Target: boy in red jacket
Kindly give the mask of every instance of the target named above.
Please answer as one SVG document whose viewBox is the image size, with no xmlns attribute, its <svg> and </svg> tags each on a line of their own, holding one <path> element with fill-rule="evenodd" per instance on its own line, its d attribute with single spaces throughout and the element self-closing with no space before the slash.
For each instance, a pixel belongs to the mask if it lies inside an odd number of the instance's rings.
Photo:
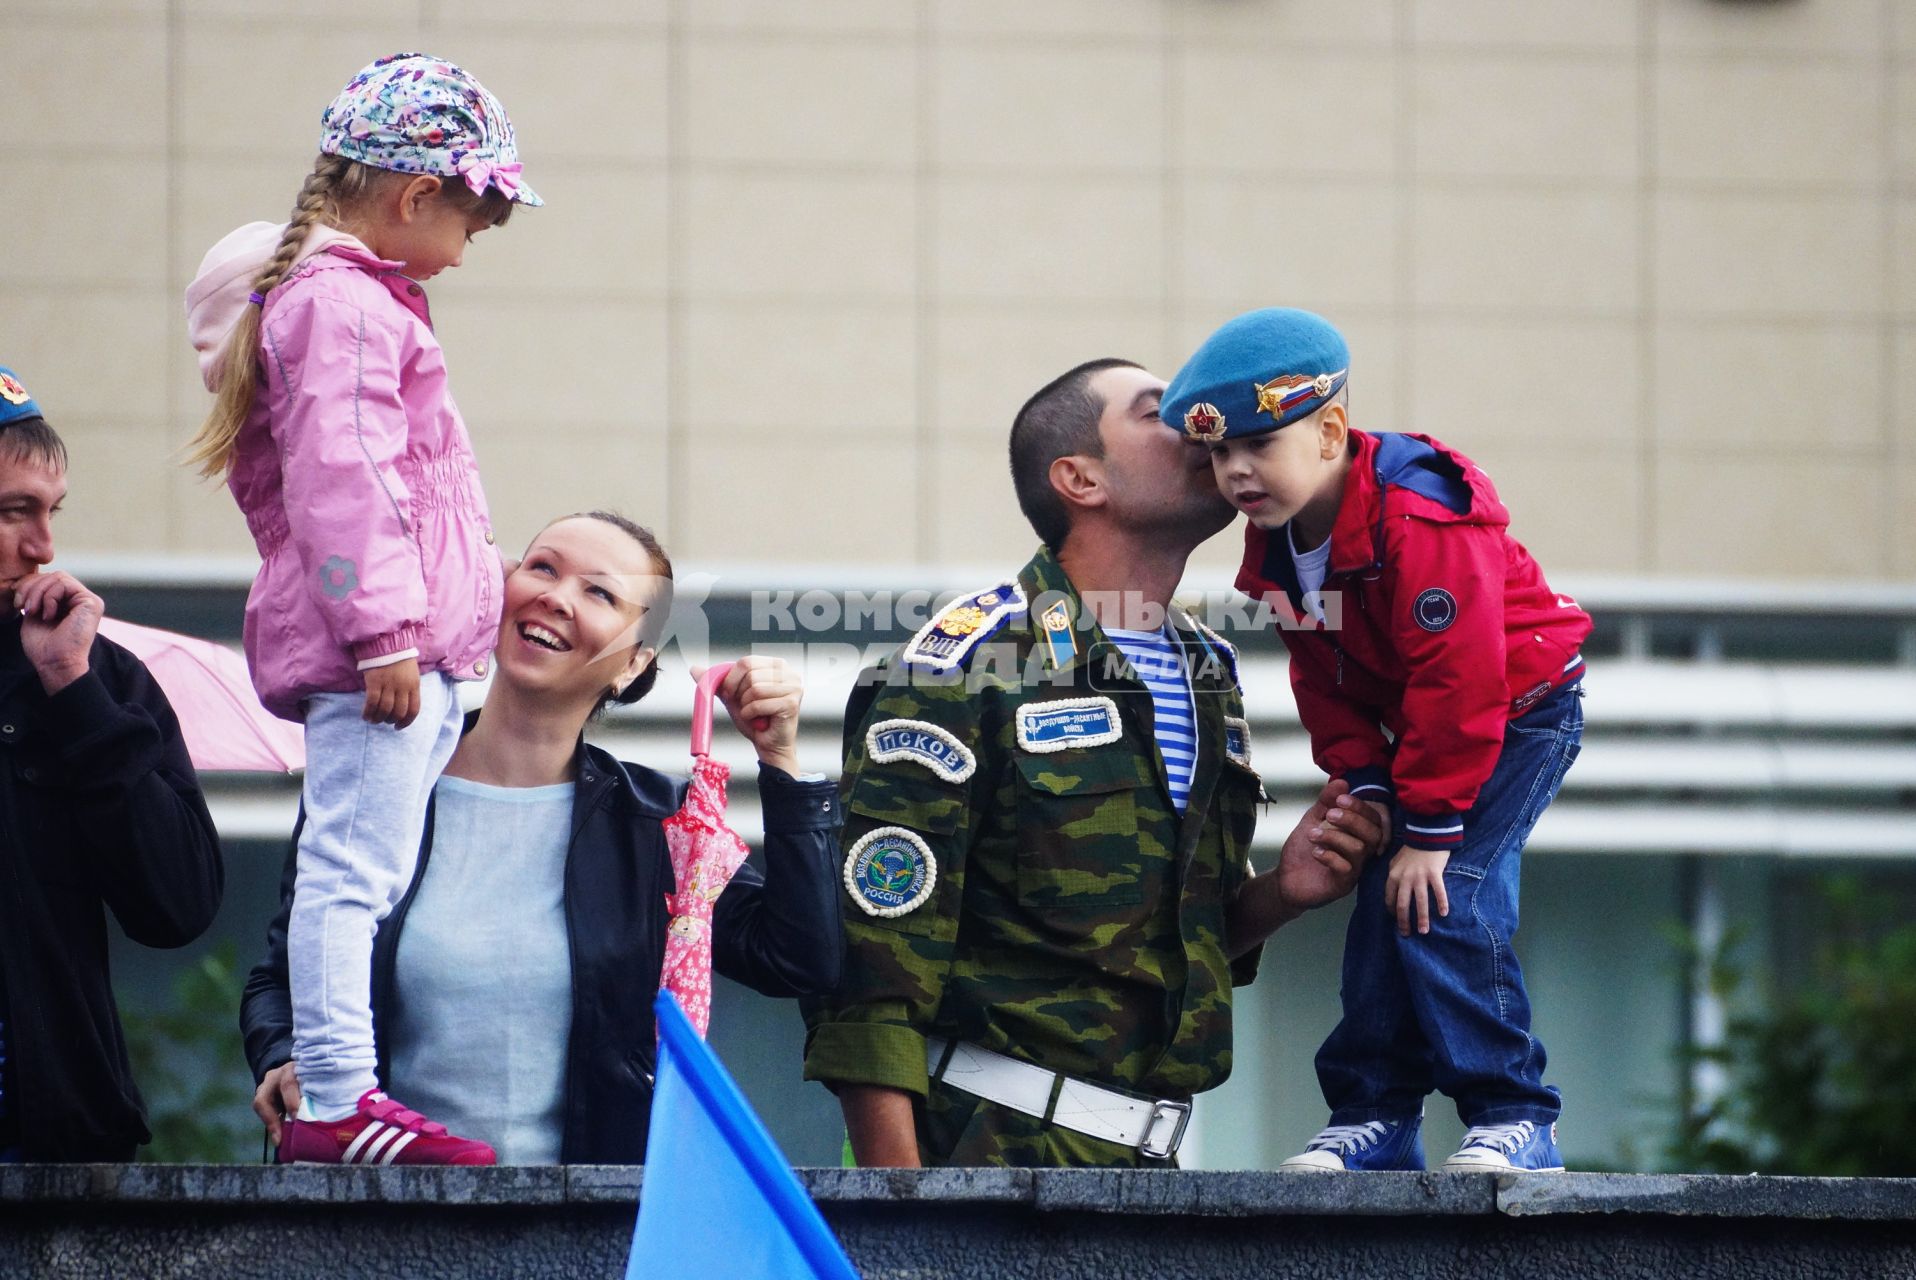
<svg viewBox="0 0 1916 1280">
<path fill-rule="evenodd" d="M 1331 1122 L 1286 1170 L 1423 1169 L 1419 1132 L 1425 1096 L 1435 1088 L 1453 1099 L 1469 1132 L 1446 1170 L 1561 1170 L 1555 1135 L 1560 1096 L 1541 1081 L 1547 1055 L 1530 1032 L 1530 1008 L 1514 952 L 1521 848 L 1580 748 L 1582 644 L 1592 625 L 1573 600 L 1551 591 L 1533 558 L 1507 533 L 1508 515 L 1487 477 L 1464 456 L 1424 436 L 1354 431 L 1347 422 L 1348 347 L 1328 321 L 1304 311 L 1266 308 L 1232 320 L 1205 342 L 1164 393 L 1163 421 L 1210 448 L 1219 487 L 1251 519 L 1237 585 L 1274 609 L 1290 654 L 1291 681 L 1317 764 L 1390 817 L 1395 854 L 1367 866 L 1356 895 L 1343 963 L 1343 1018 L 1316 1057 Z"/>
</svg>

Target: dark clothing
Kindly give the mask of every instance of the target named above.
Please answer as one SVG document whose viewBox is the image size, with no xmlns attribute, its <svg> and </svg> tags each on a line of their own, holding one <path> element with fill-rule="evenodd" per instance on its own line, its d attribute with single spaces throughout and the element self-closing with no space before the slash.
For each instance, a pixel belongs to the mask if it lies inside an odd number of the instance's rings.
<svg viewBox="0 0 1916 1280">
<path fill-rule="evenodd" d="M 572 833 L 566 861 L 564 903 L 572 960 L 573 1014 L 566 1060 L 562 1163 L 643 1163 L 657 1042 L 651 1004 L 659 987 L 668 921 L 665 897 L 675 884 L 662 822 L 680 807 L 688 784 L 582 743 L 577 766 Z M 844 942 L 836 904 L 838 807 L 831 782 L 799 782 L 776 768 L 760 768 L 767 874 L 742 866 L 717 901 L 713 925 L 714 971 L 774 997 L 827 992 L 837 983 Z M 286 932 L 294 885 L 294 850 L 290 848 L 282 883 L 282 908 L 269 927 L 267 954 L 250 974 L 240 1012 L 245 1048 L 256 1079 L 292 1057 L 292 1020 L 286 961 Z M 430 806 L 417 869 L 404 898 L 378 928 L 373 951 L 373 1011 L 381 1081 L 389 1075 L 381 1010 L 394 1002 L 394 962 L 405 919 L 432 854 L 433 826 Z"/>
<path fill-rule="evenodd" d="M 9 1110 L 8 1092 L 11 1088 L 10 1075 L 6 1063 L 6 1041 L 5 1009 L 0 1005 L 0 1163 L 18 1161 L 17 1128 Z"/>
<path fill-rule="evenodd" d="M 149 1137 L 141 1097 L 132 1077 L 110 981 L 104 906 L 133 941 L 158 948 L 184 946 L 208 928 L 222 899 L 223 867 L 217 836 L 171 706 L 141 661 L 105 638 L 93 641 L 88 673 L 49 698 L 22 649 L 18 616 L 0 620 L 0 1018 L 5 1020 L 8 1135 L 0 1135 L 0 1150 L 17 1140 L 22 1158 L 33 1161 L 124 1161 Z"/>
</svg>

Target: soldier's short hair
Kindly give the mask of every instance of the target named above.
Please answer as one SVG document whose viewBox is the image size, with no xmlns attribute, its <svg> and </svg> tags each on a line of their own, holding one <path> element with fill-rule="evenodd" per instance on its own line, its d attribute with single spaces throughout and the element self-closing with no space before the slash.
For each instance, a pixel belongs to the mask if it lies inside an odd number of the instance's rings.
<svg viewBox="0 0 1916 1280">
<path fill-rule="evenodd" d="M 1143 368 L 1134 361 L 1118 358 L 1103 358 L 1084 362 L 1049 382 L 1026 401 L 1013 420 L 1009 442 L 1010 468 L 1018 503 L 1035 532 L 1054 553 L 1060 550 L 1070 529 L 1070 512 L 1049 481 L 1050 464 L 1064 456 L 1104 457 L 1103 443 L 1098 428 L 1106 404 L 1091 392 L 1089 382 L 1098 373 L 1111 368 Z"/>
</svg>

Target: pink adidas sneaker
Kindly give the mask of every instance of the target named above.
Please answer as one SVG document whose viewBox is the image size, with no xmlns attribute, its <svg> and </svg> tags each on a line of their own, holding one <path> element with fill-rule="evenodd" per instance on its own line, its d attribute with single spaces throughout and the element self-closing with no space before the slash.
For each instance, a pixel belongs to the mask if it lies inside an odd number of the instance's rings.
<svg viewBox="0 0 1916 1280">
<path fill-rule="evenodd" d="M 361 1096 L 355 1116 L 337 1121 L 291 1119 L 284 1122 L 276 1162 L 360 1165 L 492 1165 L 496 1163 L 496 1151 L 485 1143 L 451 1135 L 443 1125 L 430 1121 L 375 1090 Z"/>
</svg>

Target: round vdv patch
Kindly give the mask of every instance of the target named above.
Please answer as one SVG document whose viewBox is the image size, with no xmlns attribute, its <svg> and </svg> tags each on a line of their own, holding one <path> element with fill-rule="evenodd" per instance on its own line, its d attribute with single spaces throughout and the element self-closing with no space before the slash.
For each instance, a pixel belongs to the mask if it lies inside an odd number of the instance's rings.
<svg viewBox="0 0 1916 1280">
<path fill-rule="evenodd" d="M 1421 628 L 1429 632 L 1441 632 L 1450 627 L 1457 617 L 1458 607 L 1454 597 L 1444 589 L 1433 587 L 1425 590 L 1416 598 L 1413 608 L 1414 619 Z"/>
<path fill-rule="evenodd" d="M 922 837 L 908 829 L 896 826 L 879 828 L 860 838 L 851 849 L 844 865 L 843 880 L 852 899 L 865 913 L 879 917 L 898 917 L 910 912 L 927 900 L 936 884 L 936 859 Z"/>
</svg>

